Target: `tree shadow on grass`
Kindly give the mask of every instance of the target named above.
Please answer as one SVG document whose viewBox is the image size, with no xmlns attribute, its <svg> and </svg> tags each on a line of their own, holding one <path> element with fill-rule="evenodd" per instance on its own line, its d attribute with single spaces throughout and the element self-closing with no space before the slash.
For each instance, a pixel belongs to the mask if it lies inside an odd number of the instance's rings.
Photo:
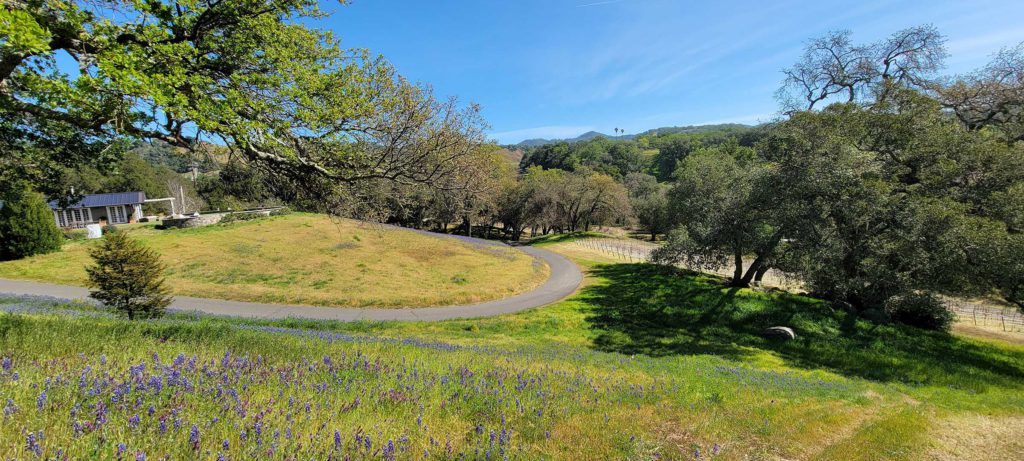
<svg viewBox="0 0 1024 461">
<path fill-rule="evenodd" d="M 881 325 L 869 322 L 843 311 L 833 311 L 827 302 L 778 291 L 763 292 L 725 287 L 718 278 L 645 263 L 596 266 L 591 273 L 607 282 L 588 286 L 580 294 L 592 308 L 588 320 L 597 333 L 594 344 L 599 350 L 654 356 L 706 354 L 742 359 L 760 349 L 772 351 L 792 366 L 810 369 L 826 369 L 847 376 L 890 382 L 917 383 L 979 389 L 992 385 L 1019 387 L 1024 380 L 1024 351 L 973 341 L 967 341 L 948 334 L 895 325 Z M 769 326 L 790 326 L 797 332 L 798 339 L 786 342 L 764 339 L 759 333 Z"/>
</svg>

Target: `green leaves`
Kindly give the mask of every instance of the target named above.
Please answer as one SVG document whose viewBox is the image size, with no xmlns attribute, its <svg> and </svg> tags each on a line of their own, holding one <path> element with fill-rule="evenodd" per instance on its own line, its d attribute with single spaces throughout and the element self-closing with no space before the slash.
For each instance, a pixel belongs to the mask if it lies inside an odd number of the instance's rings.
<svg viewBox="0 0 1024 461">
<path fill-rule="evenodd" d="M 0 12 L 0 48 L 4 53 L 37 54 L 48 52 L 51 35 L 28 12 L 3 8 Z"/>
<path fill-rule="evenodd" d="M 130 319 L 160 317 L 172 300 L 164 284 L 163 273 L 164 267 L 160 262 L 157 254 L 123 232 L 115 231 L 106 234 L 100 244 L 92 249 L 90 255 L 96 264 L 86 268 L 90 283 L 94 290 L 89 293 L 91 297 L 118 311 Z"/>
<path fill-rule="evenodd" d="M 484 140 L 478 108 L 435 99 L 428 88 L 403 80 L 387 62 L 362 50 L 343 50 L 331 34 L 308 27 L 300 18 L 322 16 L 314 0 L 193 0 L 174 2 L 119 0 L 112 3 L 119 11 L 99 9 L 95 18 L 82 3 L 33 0 L 5 13 L 5 43 L 27 50 L 0 65 L 0 100 L 11 136 L 3 150 L 20 152 L 17 168 L 31 171 L 41 184 L 56 183 L 51 172 L 36 167 L 47 162 L 71 167 L 82 160 L 59 148 L 77 135 L 79 144 L 100 144 L 126 138 L 164 141 L 176 147 L 193 148 L 201 141 L 213 140 L 227 145 L 253 162 L 304 187 L 300 188 L 324 201 L 339 202 L 351 198 L 350 189 L 375 180 L 429 184 L 458 170 L 458 163 Z M 52 54 L 60 49 L 79 64 L 80 73 L 72 78 L 57 71 Z M 50 34 L 47 48 L 41 47 L 42 29 Z M 19 27 L 24 23 L 35 23 L 40 27 Z"/>
<path fill-rule="evenodd" d="M 0 260 L 15 259 L 56 251 L 61 247 L 64 237 L 56 225 L 53 213 L 40 193 L 25 189 L 23 186 L 0 194 L 0 232 Z"/>
</svg>

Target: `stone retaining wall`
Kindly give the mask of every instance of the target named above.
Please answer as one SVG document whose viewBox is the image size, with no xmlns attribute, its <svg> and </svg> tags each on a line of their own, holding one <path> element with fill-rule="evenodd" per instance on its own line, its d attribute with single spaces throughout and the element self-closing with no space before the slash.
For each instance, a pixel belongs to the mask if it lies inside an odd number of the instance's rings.
<svg viewBox="0 0 1024 461">
<path fill-rule="evenodd" d="M 197 216 L 186 216 L 179 218 L 166 218 L 162 220 L 162 224 L 168 228 L 191 228 L 207 226 L 219 223 L 224 217 L 233 214 L 255 214 L 265 216 L 269 216 L 271 212 L 282 209 L 284 207 L 276 207 L 263 209 L 231 212 L 208 213 Z"/>
</svg>

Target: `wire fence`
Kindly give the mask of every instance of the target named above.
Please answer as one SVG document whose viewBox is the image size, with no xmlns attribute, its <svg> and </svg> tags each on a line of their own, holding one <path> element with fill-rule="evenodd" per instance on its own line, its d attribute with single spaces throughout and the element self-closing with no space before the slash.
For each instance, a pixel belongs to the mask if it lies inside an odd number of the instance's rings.
<svg viewBox="0 0 1024 461">
<path fill-rule="evenodd" d="M 1024 332 L 1024 315 L 1016 308 L 999 306 L 988 303 L 955 299 L 946 299 L 947 306 L 957 317 L 959 321 L 972 323 L 979 326 L 997 327 L 1008 332 Z M 632 239 L 596 238 L 576 239 L 574 245 L 604 254 L 610 257 L 627 262 L 649 262 L 651 254 L 659 245 Z M 799 282 L 792 277 L 778 271 L 768 271 L 763 280 L 763 285 L 785 288 L 799 288 Z M 725 276 L 732 275 L 726 270 L 714 271 L 714 273 Z"/>
<path fill-rule="evenodd" d="M 631 239 L 597 238 L 586 238 L 573 241 L 577 246 L 602 253 L 613 258 L 628 262 L 650 262 L 651 253 L 659 246 L 657 244 Z M 799 281 L 781 271 L 769 270 L 763 277 L 760 285 L 790 289 L 797 289 L 801 287 Z M 732 275 L 731 269 L 725 268 L 718 270 L 702 270 L 727 277 Z M 749 261 L 743 269 L 749 269 Z"/>
<path fill-rule="evenodd" d="M 972 323 L 978 326 L 997 327 L 1006 332 L 1024 332 L 1024 316 L 1018 308 L 999 306 L 988 303 L 955 299 L 946 299 L 946 305 L 955 314 L 960 322 Z"/>
<path fill-rule="evenodd" d="M 575 245 L 592 250 L 600 252 L 615 258 L 630 262 L 648 262 L 652 251 L 658 247 L 655 244 L 633 240 L 602 238 L 586 238 L 573 241 Z"/>
</svg>

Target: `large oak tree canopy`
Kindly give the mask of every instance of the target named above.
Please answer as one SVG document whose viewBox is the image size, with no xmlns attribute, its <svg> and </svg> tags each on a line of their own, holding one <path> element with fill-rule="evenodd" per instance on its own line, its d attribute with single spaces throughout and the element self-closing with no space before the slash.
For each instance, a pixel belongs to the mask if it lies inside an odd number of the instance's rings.
<svg viewBox="0 0 1024 461">
<path fill-rule="evenodd" d="M 181 148 L 196 148 L 205 139 L 221 142 L 240 155 L 319 194 L 349 193 L 354 185 L 375 181 L 430 183 L 457 170 L 459 159 L 471 152 L 482 138 L 482 123 L 476 106 L 461 107 L 455 100 L 438 101 L 428 88 L 403 80 L 387 62 L 362 50 L 345 50 L 330 33 L 309 28 L 304 23 L 323 15 L 314 0 L 5 0 L 0 17 L 0 142 L 2 150 L 0 181 L 6 184 L 25 177 L 42 186 L 63 167 L 111 159 L 125 140 L 161 140 Z M 78 65 L 77 76 L 66 73 L 68 60 Z"/>
</svg>

